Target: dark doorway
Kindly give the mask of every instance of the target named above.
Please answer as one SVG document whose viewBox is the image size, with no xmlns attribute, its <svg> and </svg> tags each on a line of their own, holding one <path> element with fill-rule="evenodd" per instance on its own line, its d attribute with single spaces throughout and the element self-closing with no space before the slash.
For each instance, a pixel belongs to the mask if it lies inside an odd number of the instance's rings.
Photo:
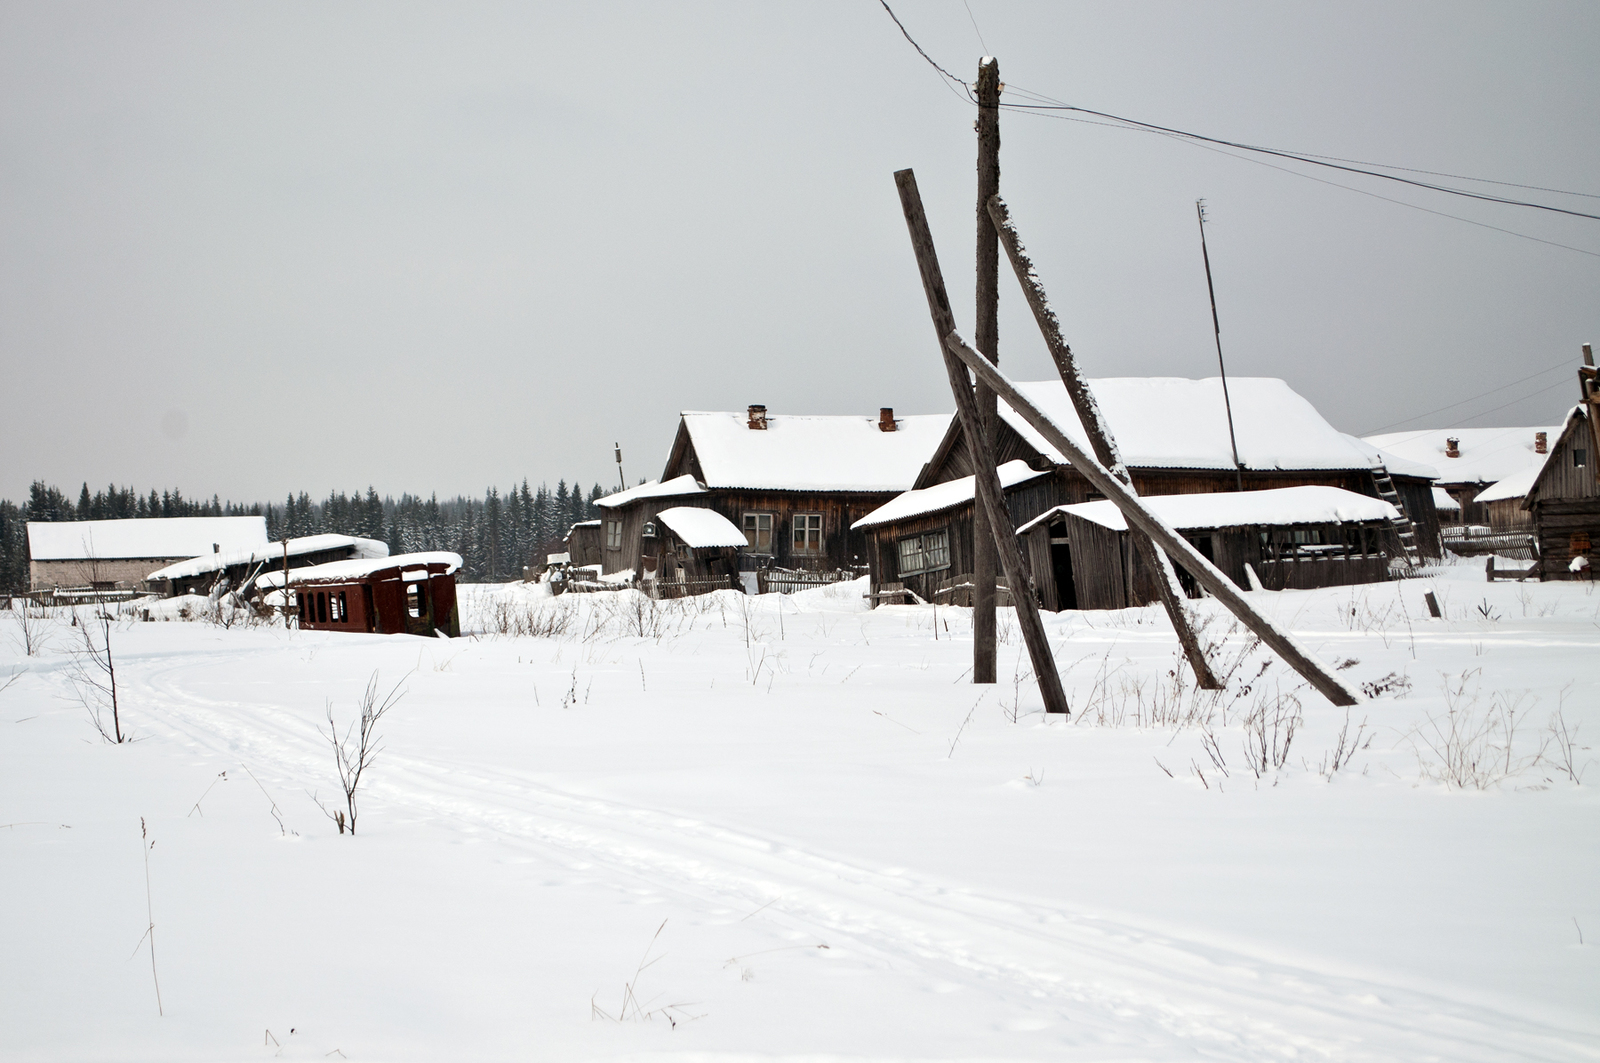
<svg viewBox="0 0 1600 1063">
<path fill-rule="evenodd" d="M 1196 599 L 1203 596 L 1199 584 L 1189 572 L 1180 565 L 1175 565 L 1176 572 L 1186 597 Z M 1208 534 L 1183 537 L 1209 562 L 1215 564 L 1212 536 Z"/>
<path fill-rule="evenodd" d="M 1066 537 L 1064 525 L 1058 523 L 1050 528 L 1050 547 L 1052 566 L 1056 589 L 1056 599 L 1058 610 L 1078 609 L 1072 566 L 1070 542 Z"/>
</svg>

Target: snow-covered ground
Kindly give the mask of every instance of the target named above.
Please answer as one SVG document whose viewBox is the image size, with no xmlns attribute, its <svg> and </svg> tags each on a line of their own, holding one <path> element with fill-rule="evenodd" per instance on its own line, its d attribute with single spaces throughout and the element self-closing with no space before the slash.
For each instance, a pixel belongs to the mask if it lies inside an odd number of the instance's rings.
<svg viewBox="0 0 1600 1063">
<path fill-rule="evenodd" d="M 548 598 L 525 586 L 463 588 L 471 637 L 451 641 L 128 620 L 111 629 L 122 719 L 137 741 L 102 743 L 69 679 L 77 630 L 60 614 L 42 622 L 43 649 L 27 656 L 17 616 L 1 616 L 0 717 L 0 1058 L 53 1060 L 458 1059 L 1590 1060 L 1600 1056 L 1600 752 L 1575 747 L 1569 774 L 1554 717 L 1586 748 L 1600 733 L 1600 596 L 1591 585 L 1484 584 L 1478 561 L 1427 580 L 1252 597 L 1355 683 L 1384 691 L 1349 715 L 1347 766 L 1330 767 L 1346 718 L 1234 632 L 1222 653 L 1234 684 L 1221 698 L 1173 688 L 1176 642 L 1158 609 L 1046 616 L 1075 714 L 1044 718 L 1013 623 L 1003 614 L 1002 683 L 971 686 L 969 613 L 928 607 L 863 608 L 861 584 L 759 599 L 728 593 L 657 605 L 631 592 Z M 385 744 L 360 793 L 358 835 L 342 837 L 317 806 L 340 792 L 324 714 L 348 724 L 372 675 L 405 695 L 379 725 Z M 159 1014 L 146 926 L 153 920 Z M 1428 589 L 1447 615 L 1428 618 Z"/>
</svg>

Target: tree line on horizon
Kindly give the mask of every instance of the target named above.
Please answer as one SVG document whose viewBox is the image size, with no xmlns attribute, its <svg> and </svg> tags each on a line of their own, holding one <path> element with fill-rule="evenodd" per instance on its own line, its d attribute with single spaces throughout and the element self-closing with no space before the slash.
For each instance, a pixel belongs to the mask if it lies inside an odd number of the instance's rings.
<svg viewBox="0 0 1600 1063">
<path fill-rule="evenodd" d="M 114 485 L 92 493 L 84 482 L 75 502 L 58 488 L 36 480 L 22 504 L 0 498 L 0 591 L 24 591 L 29 585 L 26 524 L 32 522 L 207 516 L 262 516 L 271 541 L 329 532 L 384 540 L 392 554 L 437 550 L 453 551 L 463 557 L 462 582 L 488 582 L 520 578 L 523 565 L 542 562 L 545 554 L 558 551 L 570 525 L 599 516 L 596 502 L 608 492 L 597 483 L 587 492 L 562 478 L 553 491 L 543 482 L 534 489 L 526 478 L 505 492 L 490 486 L 481 499 L 459 496 L 441 501 L 436 495 L 379 496 L 373 487 L 348 494 L 333 490 L 326 499 L 314 500 L 305 491 L 287 496 L 281 505 L 186 498 L 179 490 L 140 492 Z"/>
</svg>

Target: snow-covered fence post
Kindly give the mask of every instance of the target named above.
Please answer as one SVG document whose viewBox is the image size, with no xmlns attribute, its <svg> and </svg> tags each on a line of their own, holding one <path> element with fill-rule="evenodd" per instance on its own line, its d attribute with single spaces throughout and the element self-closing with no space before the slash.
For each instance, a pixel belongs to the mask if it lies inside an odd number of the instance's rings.
<svg viewBox="0 0 1600 1063">
<path fill-rule="evenodd" d="M 1289 634 L 1254 609 L 1234 584 L 1188 542 L 1153 515 L 1134 492 L 1076 444 L 992 365 L 969 347 L 954 329 L 945 336 L 944 347 L 990 387 L 1069 461 L 1099 491 L 1119 508 L 1130 526 L 1138 527 L 1180 564 L 1255 635 L 1336 706 L 1356 705 L 1360 699 L 1324 666 L 1304 651 Z"/>
<path fill-rule="evenodd" d="M 1006 205 L 997 193 L 987 199 L 987 211 L 1009 259 L 1068 394 L 1098 460 L 1119 479 L 1132 488 L 1132 479 L 1122 462 L 1116 442 L 1085 379 L 1081 376 L 1073 353 L 1062 336 L 1058 318 L 1050 304 L 1034 266 L 1023 247 Z M 1200 688 L 1218 690 L 1223 685 L 1216 679 L 1182 604 L 1183 594 L 1170 558 L 1158 549 L 1148 536 L 1130 526 L 1130 538 L 1154 574 L 1159 598 L 1173 626 Z"/>
<path fill-rule="evenodd" d="M 968 446 L 974 473 L 975 512 L 973 526 L 975 540 L 987 531 L 993 537 L 1047 713 L 1066 713 L 1070 710 L 1041 620 L 1032 577 L 1024 561 L 1004 499 L 1001 483 L 987 441 L 987 432 L 979 413 L 971 380 L 941 338 L 954 333 L 954 320 L 913 172 L 909 169 L 895 172 L 895 178 L 934 327 L 941 340 L 941 352 Z"/>
</svg>

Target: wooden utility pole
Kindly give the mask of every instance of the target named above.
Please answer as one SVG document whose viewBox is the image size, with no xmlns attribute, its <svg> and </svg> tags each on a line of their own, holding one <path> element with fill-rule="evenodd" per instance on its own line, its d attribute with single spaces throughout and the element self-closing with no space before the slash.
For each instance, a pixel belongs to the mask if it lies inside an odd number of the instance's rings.
<svg viewBox="0 0 1600 1063">
<path fill-rule="evenodd" d="M 976 92 L 978 107 L 977 207 L 976 212 L 976 299 L 975 338 L 978 349 L 991 363 L 998 364 L 998 237 L 985 205 L 999 190 L 999 102 L 1001 87 L 997 60 L 991 56 L 980 60 Z M 983 522 L 975 519 L 973 565 L 974 683 L 991 684 L 997 681 L 995 577 L 997 536 L 1012 537 L 1012 528 L 995 529 L 992 536 L 982 534 Z M 979 383 L 974 396 L 984 438 L 992 441 L 996 430 L 997 404 L 993 391 Z M 996 466 L 993 448 L 973 455 L 974 472 Z M 1008 584 L 1014 604 L 1025 590 L 1008 577 Z"/>
<path fill-rule="evenodd" d="M 1068 458 L 1087 480 L 1119 508 L 1130 527 L 1137 527 L 1180 564 L 1252 632 L 1334 705 L 1351 706 L 1361 699 L 1326 667 L 1306 653 L 1291 637 L 1245 599 L 1233 582 L 1189 543 L 1146 509 L 1140 497 L 1070 438 L 996 369 L 952 331 L 946 335 L 944 344 L 975 376 L 987 384 L 1049 443 Z"/>
<path fill-rule="evenodd" d="M 1243 493 L 1242 468 L 1239 458 L 1220 339 L 1220 327 L 1205 236 L 1205 214 L 1203 200 L 1196 200 L 1196 206 L 1202 244 L 1203 258 L 1214 327 L 1214 335 L 1219 362 L 1219 369 L 1232 451 L 1237 490 Z"/>
<path fill-rule="evenodd" d="M 1032 578 L 1018 546 L 995 463 L 985 459 L 993 455 L 978 411 L 972 381 L 954 353 L 943 343 L 943 337 L 955 334 L 954 319 L 912 169 L 895 172 L 896 183 L 933 322 L 974 471 L 974 539 L 987 535 L 998 548 L 998 555 L 1007 578 L 1022 634 L 1047 712 L 1067 714 L 1069 707 L 1041 620 Z"/>
<path fill-rule="evenodd" d="M 1117 444 L 1085 379 L 1080 374 L 1074 355 L 1061 333 L 1059 320 L 1051 305 L 1002 198 L 996 194 L 987 201 L 987 209 L 1084 430 L 1100 463 L 1132 490 L 1132 479 L 1121 459 Z M 1203 689 L 1221 689 L 1183 607 L 1184 595 L 1169 557 L 1157 548 L 1147 535 L 1130 525 L 1130 537 L 1154 576 L 1159 598 L 1172 624 L 1199 686 Z"/>
</svg>

